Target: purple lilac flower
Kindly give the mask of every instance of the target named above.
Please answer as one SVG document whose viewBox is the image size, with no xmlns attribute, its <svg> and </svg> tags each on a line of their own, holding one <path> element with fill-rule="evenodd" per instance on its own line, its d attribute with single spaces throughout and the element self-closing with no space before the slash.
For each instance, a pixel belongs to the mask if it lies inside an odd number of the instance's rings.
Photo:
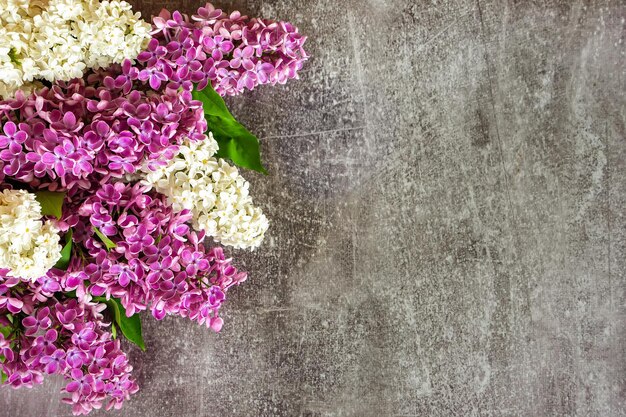
<svg viewBox="0 0 626 417">
<path fill-rule="evenodd" d="M 289 23 L 246 17 L 235 11 L 228 15 L 208 3 L 190 18 L 178 12 L 171 14 L 166 9 L 153 19 L 153 37 L 148 46 L 138 57 L 139 65 L 135 68 L 130 65 L 130 61 L 124 62 L 123 77 L 132 78 L 131 72 L 138 75 L 139 81 L 148 82 L 153 89 L 159 89 L 166 80 L 169 89 L 190 89 L 193 82 L 201 90 L 210 83 L 220 95 L 236 95 L 262 84 L 285 84 L 289 79 L 296 78 L 308 56 L 303 47 L 307 37 L 300 34 L 297 28 Z"/>
<path fill-rule="evenodd" d="M 85 249 L 88 261 L 84 267 L 85 291 L 94 295 L 119 298 L 128 315 L 148 309 L 156 319 L 161 319 L 170 314 L 187 317 L 219 332 L 223 321 L 217 314 L 229 288 L 246 280 L 246 274 L 236 270 L 225 257 L 222 248 L 205 249 L 202 243 L 203 235 L 193 232 L 187 224 L 192 215 L 187 211 L 176 213 L 167 205 L 163 196 L 154 192 L 144 193 L 144 186 L 116 183 L 103 185 L 100 189 L 86 198 L 77 198 L 76 210 L 69 210 L 64 220 L 74 231 L 74 242 Z M 109 251 L 95 232 L 96 228 L 117 246 Z M 72 317 L 64 317 L 67 313 L 57 312 L 59 323 L 72 322 Z M 85 343 L 81 336 L 76 336 L 76 343 Z"/>
<path fill-rule="evenodd" d="M 190 92 L 169 90 L 156 92 L 144 89 L 138 80 L 142 78 L 137 69 L 125 64 L 120 68 L 113 68 L 108 72 L 101 71 L 67 83 L 60 82 L 26 97 L 22 94 L 11 100 L 0 102 L 0 180 L 8 177 L 36 188 L 47 188 L 51 190 L 68 190 L 71 195 L 79 189 L 89 189 L 133 173 L 146 161 L 158 161 L 172 156 L 184 139 L 203 140 L 206 128 L 201 103 L 193 101 Z M 159 75 L 150 83 L 165 81 L 169 75 Z"/>
<path fill-rule="evenodd" d="M 0 307 L 0 327 L 4 329 L 0 337 L 0 353 L 4 358 L 0 365 L 0 370 L 6 377 L 5 384 L 14 388 L 27 387 L 42 383 L 45 375 L 54 374 L 62 375 L 68 381 L 63 391 L 69 395 L 62 400 L 71 405 L 75 415 L 88 414 L 92 409 L 121 407 L 122 403 L 139 389 L 131 374 L 132 368 L 128 363 L 126 355 L 120 350 L 119 340 L 113 340 L 101 313 L 105 305 L 82 300 L 65 298 L 45 289 L 46 283 L 43 279 L 32 282 L 25 282 L 6 276 L 6 271 L 0 270 L 0 291 L 6 299 L 21 300 L 20 310 L 10 309 L 8 302 Z M 59 280 L 60 287 L 68 280 Z"/>
</svg>

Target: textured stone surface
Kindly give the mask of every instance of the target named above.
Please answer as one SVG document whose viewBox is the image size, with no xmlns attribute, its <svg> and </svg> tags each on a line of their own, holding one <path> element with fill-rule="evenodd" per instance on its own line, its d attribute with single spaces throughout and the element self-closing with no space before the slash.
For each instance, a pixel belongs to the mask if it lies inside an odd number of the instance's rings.
<svg viewBox="0 0 626 417">
<path fill-rule="evenodd" d="M 130 349 L 142 390 L 117 414 L 130 417 L 287 416 L 562 416 L 626 416 L 626 218 L 626 124 L 624 23 L 626 3 L 618 1 L 553 1 L 271 0 L 219 2 L 222 8 L 292 21 L 311 37 L 307 46 L 313 56 L 299 80 L 278 88 L 263 88 L 228 102 L 236 116 L 262 138 L 262 150 L 272 176 L 263 177 L 249 173 L 257 203 L 265 208 L 274 225 L 264 247 L 255 253 L 233 252 L 238 264 L 250 271 L 250 281 L 230 293 L 224 330 L 218 336 L 183 319 L 144 320 L 147 353 Z M 60 379 L 33 390 L 0 390 L 0 417 L 67 416 L 68 408 L 59 402 Z M 154 13 L 163 6 L 191 11 L 200 4 L 195 1 L 133 2 L 143 13 Z"/>
</svg>

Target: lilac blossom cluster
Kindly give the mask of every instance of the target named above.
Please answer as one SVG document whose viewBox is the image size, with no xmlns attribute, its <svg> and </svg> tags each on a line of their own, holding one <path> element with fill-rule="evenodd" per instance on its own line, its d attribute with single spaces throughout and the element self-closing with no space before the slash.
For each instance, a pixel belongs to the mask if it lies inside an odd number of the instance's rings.
<svg viewBox="0 0 626 417">
<path fill-rule="evenodd" d="M 236 95 L 262 84 L 284 84 L 290 79 L 296 78 L 308 56 L 303 48 L 306 38 L 291 23 L 246 17 L 235 11 L 229 15 L 209 3 L 202 7 L 191 18 L 177 11 L 171 14 L 165 9 L 154 20 L 154 31 L 147 50 L 139 54 L 138 61 L 142 64 L 134 68 L 125 69 L 123 76 L 135 78 L 148 83 L 154 89 L 159 89 L 163 83 L 172 89 L 181 87 L 189 91 L 195 83 L 200 91 L 210 83 L 220 95 Z"/>
<path fill-rule="evenodd" d="M 119 76 L 114 80 L 110 72 L 97 72 L 84 79 L 77 79 L 67 83 L 61 81 L 50 88 L 44 88 L 29 96 L 18 91 L 15 99 L 0 102 L 0 120 L 4 120 L 0 137 L 0 180 L 6 176 L 34 187 L 66 190 L 86 189 L 133 174 L 145 161 L 171 158 L 184 139 L 203 140 L 206 127 L 201 103 L 192 100 L 190 92 L 169 90 L 158 92 L 142 89 L 135 89 L 131 80 L 121 83 Z"/>
<path fill-rule="evenodd" d="M 144 186 L 138 184 L 132 185 L 119 183 L 106 184 L 81 203 L 76 210 L 70 210 L 65 222 L 74 230 L 74 240 L 87 251 L 89 261 L 85 264 L 81 273 L 88 286 L 87 291 L 92 295 L 118 298 L 125 308 L 128 316 L 149 308 L 154 318 L 161 319 L 170 314 L 187 317 L 217 331 L 221 329 L 223 321 L 217 314 L 230 286 L 241 284 L 246 278 L 246 274 L 236 270 L 225 257 L 222 248 L 216 247 L 207 251 L 202 243 L 203 234 L 192 231 L 188 225 L 192 215 L 187 209 L 176 213 L 166 202 L 164 196 L 155 192 L 144 193 Z M 116 246 L 108 250 L 96 231 L 100 232 Z"/>
<path fill-rule="evenodd" d="M 113 339 L 102 313 L 106 305 L 73 298 L 66 298 L 54 292 L 79 286 L 80 281 L 65 274 L 50 273 L 34 282 L 24 282 L 17 278 L 7 277 L 6 270 L 0 270 L 0 372 L 8 385 L 14 388 L 27 387 L 42 383 L 45 375 L 56 374 L 61 375 L 68 381 L 63 390 L 66 395 L 63 401 L 72 405 L 73 414 L 80 415 L 102 407 L 119 409 L 128 397 L 139 389 L 131 374 L 132 368 L 125 354 L 121 351 L 119 339 Z"/>
</svg>

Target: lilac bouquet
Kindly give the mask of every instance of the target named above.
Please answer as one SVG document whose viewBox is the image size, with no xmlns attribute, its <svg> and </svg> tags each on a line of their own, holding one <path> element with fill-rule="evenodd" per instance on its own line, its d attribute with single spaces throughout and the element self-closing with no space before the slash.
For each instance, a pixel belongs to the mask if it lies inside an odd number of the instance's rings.
<svg viewBox="0 0 626 417">
<path fill-rule="evenodd" d="M 77 1 L 19 2 L 0 0 L 0 79 L 0 383 L 17 388 L 43 383 L 44 375 L 61 374 L 66 380 L 64 400 L 78 416 L 96 408 L 119 408 L 138 388 L 120 341 L 121 336 L 145 349 L 138 312 L 148 310 L 157 321 L 170 314 L 186 317 L 218 332 L 224 324 L 219 312 L 229 289 L 245 281 L 247 274 L 237 270 L 220 245 L 253 249 L 259 246 L 270 223 L 260 208 L 253 204 L 248 182 L 240 175 L 238 167 L 264 172 L 257 138 L 233 118 L 220 97 L 239 94 L 263 84 L 282 84 L 296 77 L 308 57 L 303 48 L 306 39 L 289 23 L 250 18 L 235 12 L 228 15 L 208 4 L 191 16 L 163 11 L 148 24 L 123 1 Z M 36 19 L 39 28 L 64 26 L 52 46 L 45 33 L 29 29 Z"/>
</svg>

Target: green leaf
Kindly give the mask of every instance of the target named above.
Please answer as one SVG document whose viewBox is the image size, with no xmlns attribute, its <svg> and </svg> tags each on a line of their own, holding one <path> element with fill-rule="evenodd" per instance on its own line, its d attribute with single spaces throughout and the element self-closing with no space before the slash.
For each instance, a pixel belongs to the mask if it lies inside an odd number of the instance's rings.
<svg viewBox="0 0 626 417">
<path fill-rule="evenodd" d="M 213 89 L 212 85 L 209 84 L 207 87 L 202 90 L 197 90 L 195 87 L 192 93 L 193 100 L 200 100 L 203 104 L 204 113 L 207 115 L 215 116 L 226 119 L 234 119 L 221 96 Z"/>
<path fill-rule="evenodd" d="M 65 192 L 53 192 L 44 190 L 40 190 L 35 192 L 36 199 L 40 203 L 41 207 L 41 211 L 42 215 L 46 215 L 53 216 L 59 219 L 62 217 L 62 213 L 63 201 L 65 196 Z"/>
<path fill-rule="evenodd" d="M 234 118 L 227 108 L 223 99 L 209 84 L 206 88 L 201 91 L 194 90 L 192 93 L 193 98 L 202 102 L 209 131 L 211 131 L 219 146 L 216 157 L 231 160 L 235 165 L 257 171 L 267 175 L 267 172 L 261 162 L 259 143 L 258 139 Z"/>
<path fill-rule="evenodd" d="M 67 270 L 70 261 L 72 248 L 72 229 L 69 229 L 65 236 L 65 242 L 66 242 L 61 251 L 61 258 L 57 262 L 54 267 L 63 270 Z"/>
<path fill-rule="evenodd" d="M 11 48 L 9 51 L 8 55 L 12 63 L 16 65 L 19 65 L 20 63 L 18 56 L 19 56 L 17 51 L 15 48 Z"/>
<path fill-rule="evenodd" d="M 104 297 L 93 297 L 95 301 L 106 303 L 108 308 L 111 310 L 115 322 L 125 337 L 131 342 L 135 344 L 145 351 L 145 346 L 142 335 L 142 329 L 140 317 L 136 314 L 127 318 L 125 309 L 118 299 L 112 298 L 108 300 Z M 115 328 L 112 332 L 117 336 Z M 113 323 L 112 326 L 116 326 Z"/>
<path fill-rule="evenodd" d="M 116 245 L 113 241 L 112 241 L 97 228 L 93 226 L 93 230 L 100 240 L 105 244 L 107 251 L 109 251 L 117 246 Z"/>
<path fill-rule="evenodd" d="M 5 372 L 0 370 L 0 384 L 4 384 L 8 378 L 7 374 L 3 373 Z"/>
<path fill-rule="evenodd" d="M 14 328 L 14 326 L 8 325 L 6 326 L 0 325 L 0 334 L 2 334 L 6 339 L 13 332 Z M 14 318 L 12 314 L 6 312 L 5 316 L 12 325 L 14 325 Z"/>
</svg>

